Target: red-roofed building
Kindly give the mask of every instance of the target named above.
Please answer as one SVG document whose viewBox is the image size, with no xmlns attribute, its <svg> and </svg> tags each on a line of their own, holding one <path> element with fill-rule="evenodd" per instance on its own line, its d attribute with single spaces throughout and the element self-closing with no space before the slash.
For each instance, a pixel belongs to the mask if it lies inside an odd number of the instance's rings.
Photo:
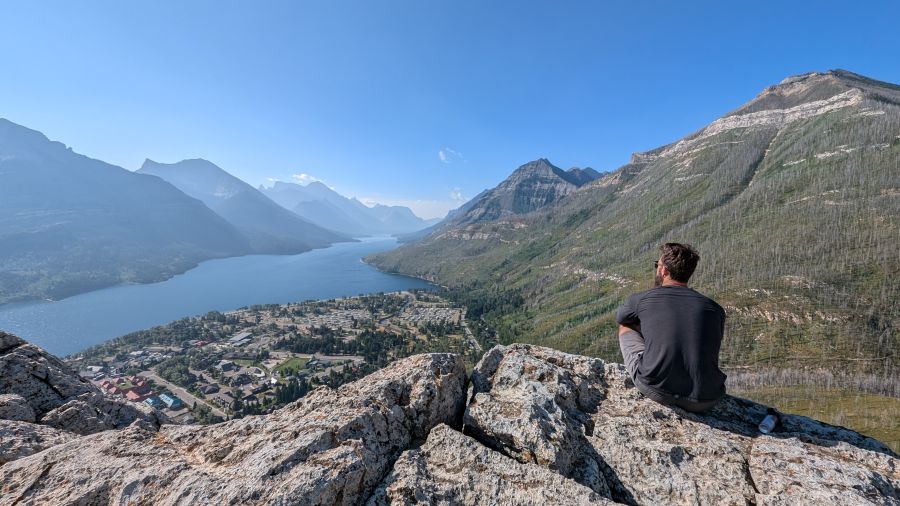
<svg viewBox="0 0 900 506">
<path fill-rule="evenodd" d="M 125 395 L 128 400 L 134 402 L 141 402 L 146 399 L 147 396 L 139 394 L 133 390 L 129 390 Z"/>
</svg>

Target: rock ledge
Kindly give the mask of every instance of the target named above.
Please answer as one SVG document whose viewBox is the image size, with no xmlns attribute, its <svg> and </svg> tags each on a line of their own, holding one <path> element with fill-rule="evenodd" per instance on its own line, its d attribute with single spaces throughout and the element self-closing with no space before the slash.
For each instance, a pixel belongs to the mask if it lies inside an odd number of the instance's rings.
<svg viewBox="0 0 900 506">
<path fill-rule="evenodd" d="M 761 436 L 755 428 L 767 407 L 730 396 L 707 414 L 695 415 L 642 398 L 620 365 L 530 345 L 497 346 L 485 354 L 468 379 L 461 358 L 450 354 L 426 354 L 402 359 L 373 374 L 338 389 L 319 388 L 302 399 L 270 415 L 254 416 L 210 426 L 157 425 L 153 419 L 105 407 L 108 400 L 81 384 L 57 359 L 15 337 L 0 333 L 0 454 L 8 461 L 0 467 L 0 504 L 530 504 L 900 504 L 900 458 L 882 443 L 849 430 L 797 416 L 784 416 L 782 432 Z M 61 420 L 83 420 L 74 425 Z"/>
</svg>

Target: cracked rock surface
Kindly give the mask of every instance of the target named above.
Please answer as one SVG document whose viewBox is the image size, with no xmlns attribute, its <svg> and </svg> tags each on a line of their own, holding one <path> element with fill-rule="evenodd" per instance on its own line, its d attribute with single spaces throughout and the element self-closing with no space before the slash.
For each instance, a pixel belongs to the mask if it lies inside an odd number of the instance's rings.
<svg viewBox="0 0 900 506">
<path fill-rule="evenodd" d="M 96 387 L 73 372 L 61 361 L 38 346 L 28 343 L 11 334 L 0 332 L 0 419 L 30 421 L 81 435 L 86 435 L 105 430 L 123 428 L 136 421 L 157 427 L 166 420 L 164 416 L 145 404 L 128 402 L 124 399 L 106 396 Z"/>
<path fill-rule="evenodd" d="M 598 491 L 594 463 L 615 501 L 637 504 L 900 504 L 900 459 L 882 443 L 849 430 L 798 416 L 783 415 L 783 430 L 768 436 L 759 434 L 755 425 L 765 416 L 766 406 L 729 396 L 707 414 L 699 415 L 661 405 L 642 396 L 628 377 L 623 366 L 535 346 L 515 345 L 490 349 L 472 373 L 472 395 L 465 413 L 465 432 L 520 461 L 547 466 Z"/>
<path fill-rule="evenodd" d="M 410 357 L 336 390 L 321 387 L 297 402 L 270 415 L 248 417 L 211 426 L 166 426 L 154 433 L 135 424 L 121 431 L 107 431 L 83 437 L 0 467 L 3 501 L 60 504 L 358 504 L 365 502 L 404 449 L 425 439 L 432 427 L 440 423 L 459 424 L 465 397 L 466 370 L 461 359 L 454 354 L 433 354 Z"/>
<path fill-rule="evenodd" d="M 423 504 L 509 504 L 542 506 L 546 504 L 567 504 L 571 505 L 594 504 L 615 504 L 589 488 L 574 482 L 542 466 L 529 463 L 522 463 L 486 447 L 445 425 L 440 425 L 432 430 L 425 445 L 420 448 L 405 452 L 395 464 L 393 470 L 368 502 L 367 506 Z"/>
<path fill-rule="evenodd" d="M 55 400 L 45 382 L 11 381 L 5 368 L 0 371 L 0 413 L 13 413 L 12 419 L 0 420 L 0 504 L 364 504 L 378 506 L 385 504 L 650 504 L 900 505 L 900 458 L 882 443 L 849 430 L 798 416 L 784 415 L 782 429 L 771 435 L 760 435 L 756 427 L 767 407 L 731 396 L 702 416 L 664 406 L 643 397 L 628 378 L 623 366 L 531 345 L 498 346 L 487 352 L 467 379 L 463 360 L 452 354 L 425 354 L 402 359 L 366 377 L 336 389 L 322 387 L 275 413 L 205 426 L 156 425 L 139 418 L 123 429 L 104 430 L 103 418 L 124 416 L 95 392 L 78 390 L 78 381 L 67 377 L 62 364 L 39 349 L 0 334 L 0 355 L 22 377 L 21 361 L 8 362 L 11 352 L 27 357 L 39 376 L 63 379 L 65 396 Z M 100 432 L 82 436 L 68 428 L 74 423 Z M 30 423 L 28 407 L 39 423 Z"/>
</svg>

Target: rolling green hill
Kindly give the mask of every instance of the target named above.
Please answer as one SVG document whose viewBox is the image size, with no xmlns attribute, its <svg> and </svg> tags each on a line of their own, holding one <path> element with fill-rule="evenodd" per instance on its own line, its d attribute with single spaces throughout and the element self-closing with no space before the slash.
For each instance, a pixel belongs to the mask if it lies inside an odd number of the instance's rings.
<svg viewBox="0 0 900 506">
<path fill-rule="evenodd" d="M 480 222 L 449 223 L 418 242 L 366 259 L 383 270 L 420 276 L 448 286 L 452 294 L 469 305 L 471 316 L 483 315 L 501 342 L 526 341 L 620 361 L 615 333 L 614 310 L 627 295 L 651 286 L 658 245 L 667 241 L 689 242 L 700 250 L 701 260 L 691 285 L 721 302 L 729 316 L 722 358 L 725 366 L 815 367 L 896 377 L 900 322 L 900 87 L 841 70 L 794 76 L 766 89 L 745 105 L 679 141 L 645 153 L 634 154 L 630 163 L 532 212 Z"/>
</svg>

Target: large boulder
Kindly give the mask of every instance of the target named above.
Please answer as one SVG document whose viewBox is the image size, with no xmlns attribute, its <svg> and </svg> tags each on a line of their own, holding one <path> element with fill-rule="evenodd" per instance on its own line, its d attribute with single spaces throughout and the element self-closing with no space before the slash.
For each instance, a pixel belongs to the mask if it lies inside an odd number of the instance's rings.
<svg viewBox="0 0 900 506">
<path fill-rule="evenodd" d="M 17 394 L 0 394 L 0 420 L 21 421 L 34 423 L 36 419 L 34 411 L 26 399 Z"/>
<path fill-rule="evenodd" d="M 766 406 L 729 396 L 709 413 L 700 415 L 661 405 L 642 396 L 628 377 L 623 366 L 535 346 L 513 345 L 491 349 L 473 371 L 470 401 L 465 412 L 464 432 L 524 463 L 543 465 L 598 491 L 606 485 L 613 500 L 635 504 L 900 504 L 900 459 L 883 444 L 849 430 L 797 416 L 784 415 L 782 430 L 771 435 L 758 434 L 757 424 L 766 414 Z"/>
<path fill-rule="evenodd" d="M 50 447 L 77 439 L 79 436 L 73 433 L 37 424 L 26 422 L 0 419 L 0 465 L 41 451 Z M 0 498 L 0 504 L 4 503 L 4 499 Z"/>
<path fill-rule="evenodd" d="M 20 420 L 30 409 L 32 421 L 82 435 L 90 434 L 104 430 L 122 428 L 136 421 L 155 427 L 166 421 L 164 415 L 142 403 L 132 403 L 124 399 L 106 396 L 95 386 L 77 375 L 64 363 L 38 346 L 26 342 L 11 334 L 0 332 L 0 415 L 0 419 Z M 27 408 L 15 399 L 25 400 Z"/>
<path fill-rule="evenodd" d="M 364 502 L 389 471 L 399 455 L 410 446 L 424 441 L 432 427 L 444 423 L 460 426 L 465 399 L 466 371 L 458 355 L 430 354 L 403 359 L 363 379 L 334 390 L 320 387 L 292 405 L 265 416 L 254 416 L 210 426 L 164 426 L 156 433 L 135 424 L 121 431 L 107 431 L 83 437 L 0 467 L 3 498 L 12 502 L 101 504 L 358 504 Z"/>
<path fill-rule="evenodd" d="M 590 489 L 539 465 L 519 462 L 487 447 L 445 425 L 440 425 L 432 430 L 426 443 L 422 447 L 405 452 L 396 462 L 392 471 L 368 502 L 368 506 L 425 504 L 434 505 L 487 505 L 508 504 L 542 506 L 549 504 L 582 505 L 593 504 L 616 504 Z"/>
</svg>

